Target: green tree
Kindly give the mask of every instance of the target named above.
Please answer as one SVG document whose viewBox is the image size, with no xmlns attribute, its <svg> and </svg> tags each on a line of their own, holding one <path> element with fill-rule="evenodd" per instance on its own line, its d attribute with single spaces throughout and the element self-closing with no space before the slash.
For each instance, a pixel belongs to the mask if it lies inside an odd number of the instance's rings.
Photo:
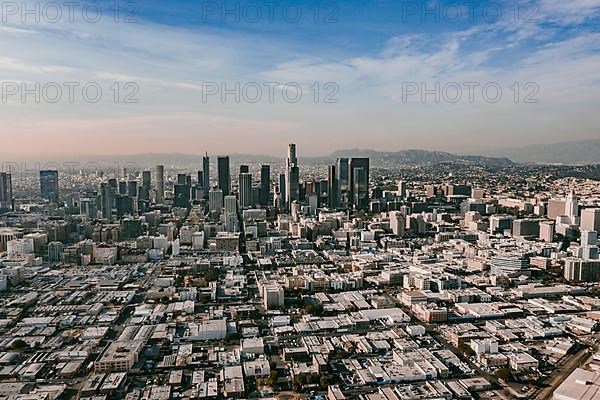
<svg viewBox="0 0 600 400">
<path fill-rule="evenodd" d="M 235 343 L 239 341 L 241 337 L 239 333 L 235 332 L 231 332 L 226 335 L 225 342 L 229 344 Z"/>
<path fill-rule="evenodd" d="M 268 379 L 267 380 L 267 384 L 270 386 L 275 386 L 277 383 L 279 379 L 279 373 L 276 371 L 272 371 L 270 374 Z"/>
<path fill-rule="evenodd" d="M 323 314 L 323 306 L 320 304 L 306 304 L 304 308 L 304 312 L 307 314 L 311 315 L 320 316 Z"/>
<path fill-rule="evenodd" d="M 513 380 L 513 375 L 510 369 L 506 368 L 500 368 L 495 372 L 495 376 L 500 379 L 501 379 L 506 382 L 509 382 Z"/>
<path fill-rule="evenodd" d="M 28 344 L 24 341 L 20 339 L 15 339 L 11 344 L 11 349 L 20 351 L 25 350 L 29 348 Z"/>
</svg>

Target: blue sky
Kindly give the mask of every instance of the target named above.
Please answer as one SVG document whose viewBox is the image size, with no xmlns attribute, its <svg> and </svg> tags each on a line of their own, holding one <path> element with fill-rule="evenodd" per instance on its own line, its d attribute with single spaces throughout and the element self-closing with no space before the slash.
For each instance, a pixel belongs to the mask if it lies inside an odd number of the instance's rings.
<svg viewBox="0 0 600 400">
<path fill-rule="evenodd" d="M 20 91 L 0 103 L 1 135 L 11 139 L 0 153 L 120 153 L 161 152 L 212 153 L 243 152 L 281 154 L 289 141 L 297 142 L 301 154 L 325 154 L 334 150 L 357 147 L 390 150 L 420 148 L 469 153 L 492 153 L 500 148 L 577 139 L 599 138 L 600 114 L 600 0 L 488 1 L 277 1 L 269 18 L 269 1 L 207 2 L 189 0 L 122 2 L 117 23 L 111 1 L 98 1 L 84 19 L 81 7 L 75 7 L 72 21 L 64 14 L 69 10 L 60 2 L 63 18 L 52 24 L 52 15 L 41 14 L 39 23 L 21 10 L 3 10 L 0 23 L 0 80 L 5 84 L 17 84 Z M 87 102 L 77 90 L 73 102 L 66 101 L 64 82 L 94 83 L 104 91 L 98 103 Z M 22 101 L 22 86 L 47 85 L 54 82 L 63 88 L 63 96 L 55 103 L 29 95 Z M 236 103 L 234 95 L 208 94 L 208 88 L 235 88 L 235 82 L 251 90 Z M 496 102 L 487 101 L 481 89 L 492 84 L 503 92 Z M 264 89 L 258 102 L 247 101 L 256 85 Z M 298 87 L 302 94 L 299 102 L 286 101 L 283 94 L 298 94 Z M 274 102 L 267 101 L 267 82 L 273 82 Z M 102 18 L 92 24 L 95 9 L 103 10 Z M 122 103 L 128 93 L 139 102 L 132 104 Z M 136 84 L 136 93 L 125 89 L 128 82 Z M 114 83 L 119 87 L 117 104 L 114 100 Z M 131 11 L 136 22 L 123 20 Z M 471 102 L 467 83 L 474 84 Z M 435 92 L 422 97 L 422 88 Z M 326 95 L 338 102 L 324 102 Z M 455 101 L 458 88 L 463 95 Z"/>
</svg>

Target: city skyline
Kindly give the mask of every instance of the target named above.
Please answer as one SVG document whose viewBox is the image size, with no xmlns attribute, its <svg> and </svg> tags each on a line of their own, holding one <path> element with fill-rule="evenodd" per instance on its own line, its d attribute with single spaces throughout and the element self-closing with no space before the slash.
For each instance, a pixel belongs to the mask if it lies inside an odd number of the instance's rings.
<svg viewBox="0 0 600 400">
<path fill-rule="evenodd" d="M 470 400 L 517 399 L 564 400 L 600 399 L 600 4 L 600 0 L 100 0 L 21 0 L 0 3 L 0 400 Z"/>
<path fill-rule="evenodd" d="M 196 155 L 192 166 L 172 167 L 155 158 L 151 167 L 139 168 L 132 164 L 67 173 L 51 169 L 0 174 L 0 349 L 4 355 L 0 385 L 17 399 L 50 393 L 55 398 L 83 400 L 99 396 L 105 400 L 262 399 L 266 390 L 274 395 L 291 393 L 301 400 L 404 400 L 406 393 L 421 393 L 423 398 L 506 398 L 516 394 L 530 399 L 579 400 L 578 393 L 600 379 L 597 367 L 600 354 L 600 283 L 600 176 L 597 166 L 559 166 L 510 163 L 495 166 L 487 160 L 443 159 L 392 166 L 387 159 L 376 168 L 369 157 L 353 155 L 322 163 L 301 163 L 302 147 L 292 142 L 279 151 L 286 161 L 232 162 L 230 155 Z"/>
</svg>

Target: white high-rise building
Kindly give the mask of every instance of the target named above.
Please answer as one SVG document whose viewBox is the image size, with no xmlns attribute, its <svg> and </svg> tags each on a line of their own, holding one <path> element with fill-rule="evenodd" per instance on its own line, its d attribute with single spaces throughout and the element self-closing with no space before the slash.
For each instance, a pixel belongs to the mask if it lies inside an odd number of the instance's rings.
<svg viewBox="0 0 600 400">
<path fill-rule="evenodd" d="M 401 212 L 397 211 L 393 211 L 391 212 L 390 213 L 390 227 L 394 234 L 399 236 L 403 236 L 405 232 L 406 221 L 404 217 Z"/>
<path fill-rule="evenodd" d="M 593 231 L 600 232 L 600 208 L 587 208 L 581 210 L 581 220 L 580 227 L 581 231 Z"/>
<path fill-rule="evenodd" d="M 555 230 L 555 222 L 553 221 L 541 221 L 539 224 L 539 239 L 549 243 L 553 242 L 554 238 Z"/>
<path fill-rule="evenodd" d="M 16 239 L 12 240 L 7 243 L 7 251 L 10 258 L 17 258 L 35 254 L 34 247 L 34 240 L 31 238 L 24 238 L 22 239 Z"/>
<path fill-rule="evenodd" d="M 407 194 L 407 185 L 405 181 L 400 180 L 398 183 L 398 196 L 402 198 L 403 199 L 405 199 Z"/>
<path fill-rule="evenodd" d="M 200 250 L 204 248 L 204 236 L 205 238 L 204 232 L 195 232 L 192 236 L 192 246 L 194 250 Z"/>
<path fill-rule="evenodd" d="M 263 299 L 263 304 L 265 309 L 269 310 L 284 307 L 284 290 L 282 286 L 277 283 L 268 282 L 260 285 L 261 290 Z"/>
<path fill-rule="evenodd" d="M 575 225 L 579 225 L 579 206 L 578 201 L 579 203 L 578 197 L 572 191 L 567 197 L 565 203 L 565 215 L 569 217 L 571 224 Z"/>
<path fill-rule="evenodd" d="M 599 258 L 598 237 L 598 233 L 595 231 L 581 231 L 581 240 L 580 257 L 586 260 L 598 260 Z"/>
</svg>

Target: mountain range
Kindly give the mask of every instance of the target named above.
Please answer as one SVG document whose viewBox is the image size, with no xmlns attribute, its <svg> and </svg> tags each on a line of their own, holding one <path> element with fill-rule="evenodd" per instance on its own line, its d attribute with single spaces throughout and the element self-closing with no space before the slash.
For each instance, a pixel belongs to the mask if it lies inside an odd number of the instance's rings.
<svg viewBox="0 0 600 400">
<path fill-rule="evenodd" d="M 391 167 L 412 164 L 458 163 L 502 167 L 509 166 L 516 163 L 557 164 L 577 165 L 586 164 L 600 164 L 600 139 L 580 141 L 573 141 L 549 144 L 530 145 L 486 151 L 482 151 L 483 155 L 461 155 L 443 151 L 417 150 L 382 151 L 363 149 L 350 149 L 336 151 L 329 155 L 312 157 L 299 157 L 300 163 L 328 165 L 334 163 L 338 157 L 370 157 L 372 166 L 383 167 Z M 129 155 L 54 155 L 32 156 L 0 155 L 0 162 L 27 162 L 44 163 L 55 162 L 62 165 L 66 160 L 78 161 L 81 165 L 91 162 L 108 165 L 132 163 L 145 167 L 161 164 L 181 167 L 200 166 L 202 154 L 149 153 Z M 266 155 L 244 154 L 230 154 L 232 164 L 247 163 L 267 163 L 271 164 L 284 163 L 285 157 L 285 148 L 280 157 Z M 214 162 L 215 155 L 210 155 Z"/>
<path fill-rule="evenodd" d="M 549 144 L 539 144 L 508 148 L 495 150 L 491 152 L 486 152 L 487 155 L 498 157 L 500 156 L 508 158 L 515 162 L 522 163 L 561 164 L 575 165 L 576 164 L 591 164 L 600 163 L 600 139 L 567 141 Z"/>
</svg>

